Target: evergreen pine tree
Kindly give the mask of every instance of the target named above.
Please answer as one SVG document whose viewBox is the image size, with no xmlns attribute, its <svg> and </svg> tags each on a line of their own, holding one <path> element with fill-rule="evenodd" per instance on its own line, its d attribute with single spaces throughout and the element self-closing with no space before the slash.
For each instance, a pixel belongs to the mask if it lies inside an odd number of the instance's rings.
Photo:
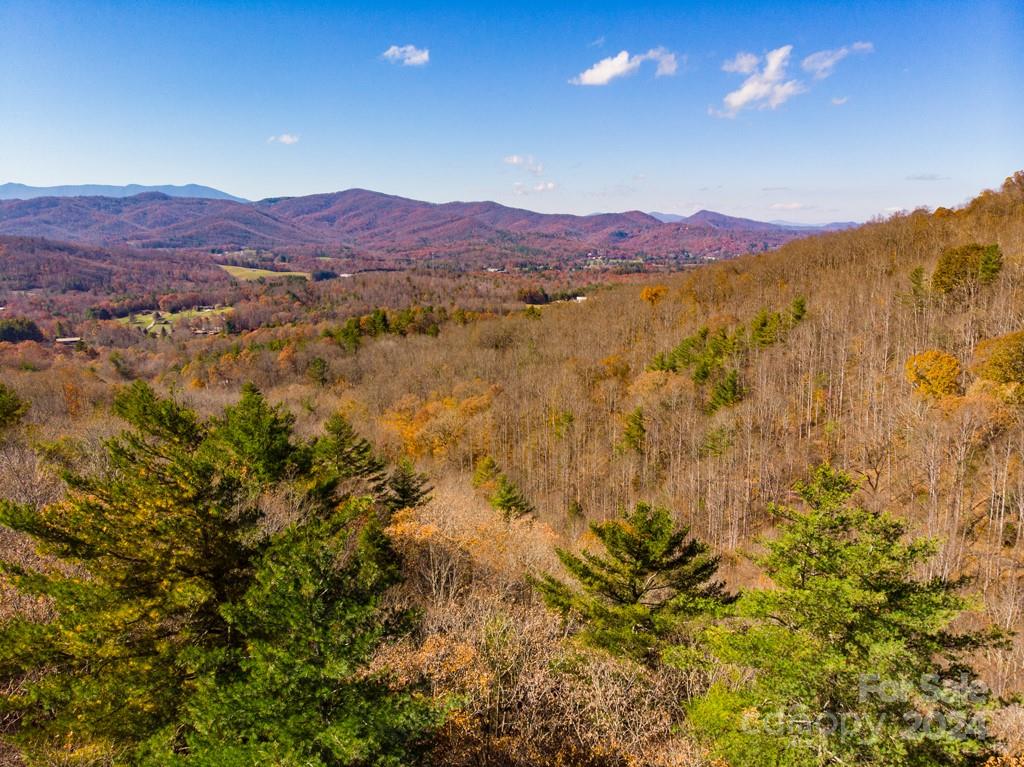
<svg viewBox="0 0 1024 767">
<path fill-rule="evenodd" d="M 736 623 L 711 629 L 706 637 L 725 679 L 749 680 L 735 684 L 720 683 L 690 709 L 691 720 L 727 763 L 757 766 L 857 764 L 867 767 L 924 767 L 981 763 L 990 750 L 980 713 L 989 702 L 964 659 L 968 652 L 996 641 L 992 633 L 952 633 L 951 624 L 969 605 L 958 593 L 963 581 L 919 580 L 915 572 L 937 550 L 934 540 L 905 540 L 906 526 L 889 515 L 866 510 L 850 503 L 857 486 L 848 475 L 825 466 L 797 489 L 808 509 L 774 508 L 784 522 L 778 538 L 764 542 L 768 552 L 759 560 L 776 588 L 746 592 L 738 603 Z"/>
<path fill-rule="evenodd" d="M 426 476 L 415 471 L 415 467 L 409 459 L 401 459 L 393 470 L 387 482 L 388 487 L 387 504 L 390 509 L 395 510 L 418 507 L 429 500 L 431 489 Z"/>
<path fill-rule="evenodd" d="M 978 282 L 983 285 L 989 284 L 997 278 L 1003 267 L 1003 256 L 999 245 L 989 245 L 984 248 L 979 257 L 978 272 Z"/>
<path fill-rule="evenodd" d="M 740 402 L 744 395 L 744 389 L 740 381 L 738 371 L 733 369 L 714 385 L 710 394 L 707 407 L 710 414 L 723 407 L 730 407 Z"/>
<path fill-rule="evenodd" d="M 714 580 L 720 558 L 710 555 L 706 544 L 689 537 L 689 528 L 675 525 L 668 510 L 639 502 L 633 511 L 616 520 L 591 525 L 591 530 L 606 550 L 603 555 L 584 553 L 578 556 L 561 549 L 556 551 L 565 568 L 578 583 L 578 589 L 548 575 L 534 582 L 548 606 L 566 616 L 577 614 L 583 622 L 582 637 L 591 645 L 646 663 L 655 663 L 664 644 L 677 633 L 682 623 L 699 614 L 712 611 L 731 600 L 722 583 Z"/>
<path fill-rule="evenodd" d="M 642 453 L 644 449 L 646 437 L 646 429 L 643 410 L 639 407 L 629 413 L 626 419 L 622 444 L 622 449 L 631 450 L 638 453 Z"/>
<path fill-rule="evenodd" d="M 518 488 L 503 472 L 497 476 L 496 488 L 490 499 L 491 506 L 499 511 L 507 521 L 535 513 L 534 507 Z"/>
<path fill-rule="evenodd" d="M 327 420 L 325 427 L 326 434 L 316 442 L 313 451 L 317 475 L 333 492 L 341 497 L 364 494 L 369 494 L 379 499 L 387 498 L 387 475 L 384 462 L 378 457 L 369 441 L 358 434 L 348 420 L 340 414 L 336 414 Z"/>
<path fill-rule="evenodd" d="M 382 599 L 387 589 L 401 580 L 398 560 L 368 499 L 348 501 L 338 512 L 290 528 L 272 542 L 260 557 L 249 589 L 239 600 L 223 607 L 226 625 L 239 639 L 235 647 L 210 650 L 197 664 L 204 669 L 185 708 L 186 747 L 174 753 L 166 747 L 170 738 L 160 737 L 144 762 L 155 767 L 222 765 L 297 765 L 379 767 L 414 764 L 429 744 L 428 734 L 441 722 L 441 713 L 414 690 L 395 690 L 395 681 L 381 673 L 362 673 L 382 639 L 403 629 L 409 613 L 383 613 Z"/>
<path fill-rule="evenodd" d="M 369 655 L 400 619 L 381 610 L 382 595 L 398 576 L 397 563 L 369 498 L 339 505 L 333 495 L 320 493 L 341 470 L 339 458 L 327 479 L 318 476 L 307 447 L 291 440 L 290 419 L 251 389 L 220 418 L 205 420 L 138 381 L 116 396 L 114 410 L 131 428 L 108 442 L 105 469 L 95 474 L 66 474 L 67 497 L 40 510 L 0 501 L 0 523 L 30 537 L 52 565 L 41 572 L 4 561 L 5 578 L 20 594 L 52 603 L 53 618 L 45 622 L 17 615 L 0 624 L 0 675 L 9 691 L 0 702 L 0 715 L 17 724 L 4 737 L 19 747 L 27 764 L 224 765 L 389 765 L 409 763 L 436 716 L 433 708 L 411 691 L 365 672 Z M 259 501 L 262 494 L 286 489 L 305 513 L 281 532 L 265 526 Z"/>
<path fill-rule="evenodd" d="M 250 476 L 262 482 L 280 479 L 288 472 L 296 469 L 295 460 L 304 460 L 303 452 L 291 444 L 290 438 L 294 417 L 282 408 L 270 406 L 257 388 L 251 384 L 245 384 L 239 402 L 225 409 L 221 418 L 217 420 L 210 446 L 232 460 L 243 476 Z"/>
</svg>

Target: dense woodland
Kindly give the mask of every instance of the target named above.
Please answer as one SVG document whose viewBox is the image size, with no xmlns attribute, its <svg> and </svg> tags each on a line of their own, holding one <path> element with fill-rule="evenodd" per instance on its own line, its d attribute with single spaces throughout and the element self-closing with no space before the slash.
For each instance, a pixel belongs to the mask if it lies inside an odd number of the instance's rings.
<svg viewBox="0 0 1024 767">
<path fill-rule="evenodd" d="M 1 317 L 15 337 L 0 352 L 0 529 L 4 577 L 0 614 L 1 715 L 8 764 L 397 765 L 1013 765 L 1024 744 L 1024 522 L 1024 172 L 958 209 L 921 210 L 685 272 L 597 284 L 581 275 L 387 273 L 328 280 L 225 284 L 222 303 L 234 306 L 220 333 L 196 338 L 184 324 L 158 336 L 82 313 L 62 319 L 84 342 L 57 349 L 47 339 L 58 320 L 16 295 Z"/>
</svg>

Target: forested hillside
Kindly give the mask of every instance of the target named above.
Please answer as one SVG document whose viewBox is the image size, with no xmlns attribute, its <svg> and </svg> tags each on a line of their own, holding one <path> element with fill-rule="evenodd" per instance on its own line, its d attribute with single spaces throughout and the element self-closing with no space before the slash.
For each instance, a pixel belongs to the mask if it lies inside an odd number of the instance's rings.
<svg viewBox="0 0 1024 767">
<path fill-rule="evenodd" d="M 227 764 L 674 765 L 1005 765 L 1024 748 L 1024 638 L 1015 635 L 1024 611 L 1024 172 L 958 209 L 920 210 L 639 285 L 609 285 L 509 313 L 444 308 L 424 300 L 403 308 L 306 300 L 317 293 L 284 284 L 291 310 L 211 337 L 130 338 L 99 321 L 79 349 L 55 349 L 33 340 L 0 344 L 0 472 L 5 573 L 0 660 L 10 763 L 53 764 Z M 204 558 L 189 542 L 200 533 L 223 560 L 233 591 L 218 592 L 220 572 L 193 580 L 184 562 Z M 990 695 L 950 683 L 934 696 L 920 689 L 921 674 L 971 681 L 977 673 Z M 158 585 L 164 567 L 168 586 L 117 601 L 133 572 Z M 823 713 L 876 727 L 873 736 L 820 726 Z M 102 649 L 141 635 L 139 663 Z M 99 716 L 95 701 L 121 695 L 131 706 Z M 870 675 L 899 689 L 893 697 L 863 692 Z M 279 662 L 310 683 L 282 687 Z M 345 644 L 317 623 L 318 614 L 354 640 Z M 131 536 L 86 521 L 99 508 L 105 525 L 127 525 Z M 292 718 L 271 702 L 277 692 L 298 713 Z M 317 636 L 316 646 L 294 640 L 299 630 Z M 139 566 L 124 564 L 136 542 Z M 293 607 L 315 594 L 308 612 Z"/>
<path fill-rule="evenodd" d="M 250 204 L 228 199 L 185 198 L 150 192 L 127 197 L 51 197 L 0 201 L 0 234 L 48 238 L 104 246 L 130 246 L 145 249 L 235 250 L 246 247 L 335 255 L 356 255 L 362 264 L 445 259 L 451 265 L 482 264 L 494 267 L 516 258 L 547 266 L 583 263 L 593 255 L 674 265 L 770 249 L 801 235 L 798 228 L 704 213 L 668 224 L 638 211 L 581 216 L 538 213 L 491 202 L 429 203 L 362 189 L 351 189 L 342 192 L 270 199 Z"/>
</svg>

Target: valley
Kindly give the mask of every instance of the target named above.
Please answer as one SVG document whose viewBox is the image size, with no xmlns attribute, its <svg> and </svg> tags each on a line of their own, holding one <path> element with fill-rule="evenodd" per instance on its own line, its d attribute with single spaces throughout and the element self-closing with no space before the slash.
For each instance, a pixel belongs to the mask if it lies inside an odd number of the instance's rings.
<svg viewBox="0 0 1024 767">
<path fill-rule="evenodd" d="M 396 597 L 423 615 L 418 629 L 384 645 L 372 661 L 427 684 L 433 700 L 459 699 L 462 712 L 439 729 L 433 747 L 450 764 L 553 764 L 570 753 L 577 764 L 602 764 L 611 726 L 616 764 L 698 764 L 717 717 L 745 704 L 741 689 L 715 692 L 714 671 L 644 656 L 638 665 L 612 636 L 563 645 L 565 625 L 528 584 L 567 567 L 556 551 L 594 552 L 596 532 L 644 502 L 666 509 L 715 555 L 723 588 L 754 600 L 765 581 L 764 551 L 786 535 L 802 482 L 846 482 L 864 515 L 891 513 L 910 539 L 932 540 L 913 577 L 964 580 L 973 607 L 958 614 L 958 632 L 1013 631 L 1024 603 L 1022 421 L 1019 335 L 1024 323 L 1024 174 L 958 208 L 900 214 L 867 225 L 792 239 L 778 248 L 673 271 L 521 267 L 499 258 L 502 267 L 445 269 L 410 255 L 411 267 L 341 274 L 333 257 L 258 247 L 221 253 L 93 244 L 71 245 L 7 234 L 1 324 L 22 316 L 42 330 L 36 339 L 0 344 L 0 378 L 28 407 L 5 436 L 0 451 L 0 496 L 43 509 L 69 492 L 59 469 L 103 473 L 102 444 L 124 428 L 110 408 L 149 429 L 123 397 L 163 391 L 216 431 L 220 412 L 257 390 L 288 424 L 289 445 L 317 437 L 339 414 L 380 461 L 414 470 L 431 492 L 389 517 L 388 537 L 405 564 Z M 1003 741 L 1018 748 L 1024 714 L 1014 698 L 1024 687 L 1024 644 L 1009 632 L 1001 646 L 981 643 L 968 660 L 1000 703 L 990 725 Z M 370 211 L 333 216 L 337 199 L 289 203 L 291 225 L 306 231 L 356 231 L 363 248 L 383 235 L 365 233 Z M 513 222 L 493 208 L 456 219 L 412 205 L 425 231 L 479 234 L 498 224 L 538 237 L 536 222 Z M 723 669 L 733 656 L 712 637 L 754 619 L 738 614 L 715 626 L 699 646 Z M 594 222 L 584 233 L 574 219 L 549 225 L 559 238 L 604 238 L 623 222 Z M 259 491 L 265 508 L 287 515 L 290 502 L 272 494 L 299 492 L 287 474 Z M 681 652 L 697 618 L 665 630 L 666 652 Z M 10 537 L 6 556 L 30 562 L 30 551 Z M 658 229 L 637 215 L 630 217 L 637 239 Z M 82 342 L 55 346 L 50 338 L 71 333 Z M 610 721 L 605 714 L 624 701 L 629 705 Z M 398 215 L 383 228 L 397 238 Z M 572 652 L 573 671 L 558 670 Z"/>
</svg>

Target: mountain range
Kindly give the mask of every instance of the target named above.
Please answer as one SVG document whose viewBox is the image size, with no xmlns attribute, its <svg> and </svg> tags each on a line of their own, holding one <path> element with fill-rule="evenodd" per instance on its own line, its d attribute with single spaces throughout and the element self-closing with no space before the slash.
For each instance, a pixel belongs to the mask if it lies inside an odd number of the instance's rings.
<svg viewBox="0 0 1024 767">
<path fill-rule="evenodd" d="M 15 199 L 32 199 L 42 197 L 68 197 L 87 196 L 128 197 L 147 192 L 157 192 L 173 197 L 185 197 L 232 200 L 238 202 L 249 202 L 244 198 L 238 197 L 214 188 L 197 184 L 175 185 L 160 185 L 152 186 L 135 184 L 123 185 L 66 185 L 46 187 L 38 187 L 15 183 L 0 184 L 0 200 Z"/>
<path fill-rule="evenodd" d="M 0 201 L 0 234 L 39 237 L 98 246 L 187 249 L 286 248 L 344 248 L 353 253 L 381 258 L 466 257 L 501 256 L 543 261 L 595 256 L 667 259 L 717 258 L 772 249 L 809 231 L 703 211 L 670 223 L 639 211 L 590 215 L 544 214 L 488 202 L 429 203 L 361 189 L 351 189 L 342 192 L 241 202 L 234 199 L 174 196 L 158 190 L 129 196 L 50 196 Z"/>
</svg>

